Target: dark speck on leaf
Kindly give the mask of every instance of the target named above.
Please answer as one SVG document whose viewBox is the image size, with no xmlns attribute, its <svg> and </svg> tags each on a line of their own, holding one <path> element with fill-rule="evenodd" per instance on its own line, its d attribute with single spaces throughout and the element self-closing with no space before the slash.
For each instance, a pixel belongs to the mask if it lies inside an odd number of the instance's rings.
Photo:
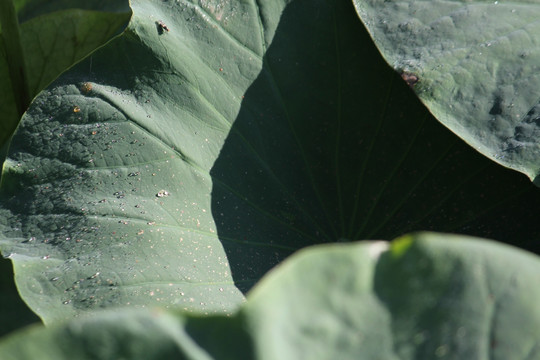
<svg viewBox="0 0 540 360">
<path fill-rule="evenodd" d="M 165 31 L 169 32 L 169 29 L 167 25 L 161 20 L 157 21 L 156 20 L 156 25 L 158 32 L 159 35 L 162 35 L 164 32 Z"/>
<path fill-rule="evenodd" d="M 502 112 L 502 100 L 500 97 L 496 97 L 494 101 L 494 103 L 490 111 L 489 112 L 490 115 L 500 115 Z"/>
</svg>

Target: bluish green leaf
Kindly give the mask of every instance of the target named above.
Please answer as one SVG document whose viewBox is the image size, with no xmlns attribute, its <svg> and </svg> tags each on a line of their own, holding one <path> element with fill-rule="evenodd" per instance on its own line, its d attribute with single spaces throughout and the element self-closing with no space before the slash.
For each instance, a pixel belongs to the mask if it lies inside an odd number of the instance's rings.
<svg viewBox="0 0 540 360">
<path fill-rule="evenodd" d="M 540 2 L 532 0 L 520 1 L 430 1 L 408 0 L 399 2 L 379 0 L 354 0 L 357 10 L 380 50 L 390 65 L 403 74 L 404 78 L 417 79 L 417 83 L 413 86 L 418 95 L 437 119 L 490 159 L 525 174 L 538 184 L 537 176 L 540 172 L 540 101 L 540 65 Z"/>
<path fill-rule="evenodd" d="M 14 4 L 17 11 L 12 17 L 6 16 L 12 1 L 3 1 L 2 6 L 2 30 L 0 34 L 4 39 L 0 46 L 0 112 L 2 116 L 0 120 L 0 145 L 5 144 L 9 139 L 32 98 L 59 75 L 120 32 L 129 19 L 130 13 L 128 8 L 123 12 L 106 12 L 111 6 L 102 6 L 101 11 L 85 10 L 89 3 L 96 7 L 97 2 L 79 1 L 51 1 L 47 2 L 37 1 L 19 1 Z M 120 11 L 121 2 L 127 8 L 127 1 L 109 1 L 109 5 L 116 4 L 113 8 Z M 21 24 L 19 30 L 18 20 Z M 11 68 L 7 65 L 11 63 Z"/>
<path fill-rule="evenodd" d="M 537 300 L 540 295 L 540 260 L 533 254 L 491 241 L 450 235 L 423 233 L 403 237 L 391 242 L 367 242 L 327 245 L 306 249 L 287 260 L 264 278 L 248 296 L 245 304 L 232 316 L 213 316 L 201 317 L 172 312 L 123 310 L 100 313 L 47 328 L 37 327 L 17 333 L 0 343 L 0 356 L 4 359 L 120 359 L 255 359 L 259 360 L 334 359 L 385 359 L 415 360 L 456 359 L 531 360 L 540 357 L 538 334 L 540 325 L 540 307 Z"/>
<path fill-rule="evenodd" d="M 124 7 L 124 12 L 115 14 L 104 12 L 105 8 L 96 8 L 102 12 L 75 10 L 71 8 L 82 6 L 87 8 L 88 1 L 71 1 L 62 3 L 54 1 L 45 2 L 39 7 L 36 1 L 14 1 L 16 12 L 12 18 L 1 17 L 2 31 L 0 37 L 9 38 L 8 42 L 0 40 L 0 167 L 2 167 L 7 152 L 9 139 L 31 99 L 61 73 L 118 33 L 129 19 L 130 11 Z M 14 284 L 10 261 L 1 260 L 3 272 L 0 277 L 1 290 L 0 303 L 0 334 L 4 334 L 14 329 L 37 319 L 21 300 Z M 1 7 L 2 16 L 6 14 L 6 7 L 11 5 L 9 1 L 3 1 Z M 18 26 L 17 20 L 22 23 L 20 37 L 12 35 Z M 15 70 L 8 67 L 8 60 L 17 66 L 26 65 Z M 121 2 L 127 7 L 127 1 Z M 20 77 L 12 74 L 25 75 Z M 94 6 L 98 2 L 91 2 Z"/>
</svg>

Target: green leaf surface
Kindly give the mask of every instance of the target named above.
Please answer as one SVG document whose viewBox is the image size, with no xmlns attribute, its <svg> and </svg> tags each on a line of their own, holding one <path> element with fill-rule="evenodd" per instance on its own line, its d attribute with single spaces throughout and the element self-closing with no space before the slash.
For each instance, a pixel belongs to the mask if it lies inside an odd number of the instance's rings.
<svg viewBox="0 0 540 360">
<path fill-rule="evenodd" d="M 20 23 L 32 16 L 40 16 L 22 24 L 21 38 L 10 35 L 17 24 L 2 21 L 3 37 L 7 34 L 11 42 L 15 40 L 20 48 L 20 54 L 14 54 L 11 48 L 7 50 L 4 45 L 5 41 L 0 41 L 0 166 L 3 167 L 10 137 L 18 123 L 22 112 L 26 110 L 29 99 L 20 98 L 21 88 L 25 88 L 29 96 L 33 97 L 62 72 L 107 41 L 121 29 L 129 19 L 131 10 L 124 8 L 124 14 L 115 14 L 95 11 L 65 10 L 71 6 L 84 5 L 87 1 L 63 3 L 49 1 L 43 4 L 48 6 L 37 6 L 36 1 L 16 1 L 15 6 Z M 30 311 L 19 295 L 15 287 L 10 261 L 1 259 L 0 292 L 0 336 L 21 326 L 38 320 L 35 314 Z M 12 57 L 17 65 L 26 64 L 25 79 L 20 78 L 16 87 L 9 77 L 13 73 L 8 66 L 8 54 Z M 10 1 L 2 1 L 2 13 Z M 52 10 L 61 10 L 55 13 L 46 13 Z M 10 21 L 17 21 L 15 15 Z M 126 8 L 128 2 L 122 1 Z"/>
<path fill-rule="evenodd" d="M 32 19 L 22 25 L 21 30 L 21 38 L 27 63 L 31 94 L 36 94 L 44 88 L 61 73 L 118 34 L 125 26 L 130 17 L 130 13 L 112 13 L 75 9 L 69 9 L 43 15 Z M 92 73 L 92 68 L 88 67 L 88 72 Z"/>
<path fill-rule="evenodd" d="M 128 305 L 135 306 L 178 304 L 207 311 L 230 311 L 244 298 L 234 285 L 226 256 L 218 240 L 210 206 L 211 181 L 208 172 L 227 133 L 227 116 L 233 119 L 249 81 L 240 76 L 238 83 L 230 85 L 223 79 L 218 53 L 231 60 L 239 50 L 250 54 L 240 70 L 253 79 L 259 71 L 260 59 L 242 45 L 230 40 L 230 34 L 220 29 L 211 31 L 227 48 L 218 48 L 207 41 L 208 16 L 196 4 L 134 3 L 134 15 L 127 33 L 105 51 L 98 52 L 37 99 L 27 113 L 11 146 L 11 152 L 24 158 L 6 160 L 3 182 L 5 208 L 16 210 L 3 218 L 10 228 L 4 232 L 12 244 L 2 244 L 3 253 L 14 260 L 18 286 L 26 301 L 46 322 L 101 307 Z M 246 24 L 241 11 L 249 11 L 253 23 L 253 5 L 248 4 L 245 9 L 237 9 L 222 19 L 239 24 L 237 32 Z M 156 26 L 159 18 L 169 23 L 171 32 L 164 33 Z M 23 192 L 32 198 L 20 202 Z M 91 60 L 94 73 L 87 72 Z M 196 51 L 190 48 L 206 43 Z M 27 178 L 28 171 L 37 173 Z"/>
<path fill-rule="evenodd" d="M 14 36 L 14 28 L 19 25 L 2 21 L 2 34 L 7 47 L 0 48 L 0 112 L 2 116 L 0 120 L 0 145 L 4 144 L 10 137 L 32 98 L 63 72 L 109 40 L 123 29 L 130 16 L 129 10 L 122 13 L 74 9 L 80 2 L 62 3 L 51 2 L 48 7 L 40 7 L 34 2 L 29 2 L 24 5 L 18 3 L 19 14 L 23 9 L 33 8 L 34 17 L 20 25 L 20 35 Z M 8 65 L 10 60 L 15 64 L 10 71 Z M 16 21 L 18 17 L 14 16 L 11 20 Z M 54 12 L 46 12 L 51 10 L 59 10 Z M 22 76 L 13 76 L 20 73 Z M 91 66 L 88 71 L 92 71 Z"/>
<path fill-rule="evenodd" d="M 535 299 L 540 295 L 539 278 L 540 262 L 537 256 L 500 244 L 468 237 L 427 233 L 399 237 L 390 244 L 383 242 L 369 242 L 340 246 L 324 246 L 307 249 L 286 262 L 251 292 L 243 311 L 253 335 L 257 359 L 358 359 L 359 353 L 367 359 L 534 359 L 540 356 L 540 348 L 537 335 L 540 324 L 540 307 Z"/>
<path fill-rule="evenodd" d="M 412 230 L 425 229 L 471 233 L 534 248 L 540 235 L 535 209 L 540 209 L 540 192 L 523 177 L 486 160 L 437 123 L 377 52 L 348 2 L 323 0 L 310 2 L 248 1 L 190 2 L 132 1 L 133 16 L 126 31 L 67 72 L 35 99 L 13 138 L 0 189 L 0 244 L 3 255 L 14 260 L 16 282 L 24 300 L 47 323 L 102 308 L 118 306 L 145 307 L 163 305 L 207 312 L 232 312 L 243 300 L 243 295 L 264 273 L 296 250 L 312 244 L 362 238 L 388 239 Z"/>
<path fill-rule="evenodd" d="M 540 346 L 537 336 L 540 324 L 540 307 L 536 300 L 540 294 L 540 262 L 537 256 L 493 241 L 450 235 L 422 233 L 403 237 L 391 242 L 365 242 L 317 246 L 302 251 L 287 260 L 262 280 L 248 296 L 247 301 L 234 315 L 201 317 L 157 310 L 136 312 L 131 310 L 99 313 L 61 325 L 54 325 L 48 328 L 36 327 L 14 334 L 0 343 L 0 356 L 4 359 L 119 359 L 266 359 L 377 359 L 424 360 L 441 359 L 516 360 L 537 359 L 540 355 Z"/>
<path fill-rule="evenodd" d="M 432 1 L 407 0 L 398 2 L 379 0 L 354 0 L 355 5 L 360 16 L 383 55 L 392 67 L 408 76 L 412 73 L 419 80 L 414 86 L 415 91 L 437 119 L 486 156 L 499 163 L 523 173 L 538 184 L 537 176 L 540 172 L 540 91 L 540 22 L 540 3 L 534 0 L 520 1 Z"/>
</svg>

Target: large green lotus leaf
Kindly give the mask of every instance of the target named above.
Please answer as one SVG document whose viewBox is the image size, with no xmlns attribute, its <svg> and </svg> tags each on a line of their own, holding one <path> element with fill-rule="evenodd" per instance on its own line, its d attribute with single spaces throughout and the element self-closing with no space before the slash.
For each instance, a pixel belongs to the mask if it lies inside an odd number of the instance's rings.
<svg viewBox="0 0 540 360">
<path fill-rule="evenodd" d="M 12 141 L 1 186 L 1 252 L 14 261 L 16 282 L 23 298 L 47 323 L 104 307 L 121 306 L 143 307 L 161 305 L 210 312 L 230 312 L 244 300 L 241 291 L 249 289 L 266 271 L 299 248 L 316 243 L 365 238 L 389 238 L 415 229 L 435 229 L 489 236 L 531 248 L 540 236 L 535 209 L 540 209 L 540 193 L 526 179 L 483 158 L 438 124 L 377 52 L 348 1 L 191 2 L 133 1 L 133 17 L 125 32 L 66 73 L 34 100 Z"/>
<path fill-rule="evenodd" d="M 24 9 L 32 8 L 34 17 L 20 24 L 20 43 L 23 60 L 12 47 L 0 49 L 0 112 L 2 116 L 0 120 L 0 146 L 8 140 L 19 121 L 22 113 L 26 108 L 19 109 L 15 97 L 19 95 L 24 88 L 27 93 L 26 98 L 20 106 L 23 106 L 48 84 L 64 71 L 119 33 L 128 21 L 130 16 L 129 10 L 122 13 L 116 13 L 100 11 L 83 10 L 75 8 L 88 1 L 80 1 L 58 4 L 55 12 L 47 12 L 54 8 L 36 7 L 35 2 L 30 1 L 25 4 Z M 17 72 L 9 69 L 7 61 L 8 57 L 14 58 L 16 64 L 26 63 L 25 79 L 10 77 L 10 73 Z M 12 28 L 15 24 L 7 24 Z M 19 83 L 13 86 L 15 81 Z M 26 80 L 26 84 L 20 82 Z M 124 1 L 125 7 L 128 3 Z M 64 4 L 65 8 L 59 6 Z M 92 71 L 91 66 L 88 71 Z"/>
<path fill-rule="evenodd" d="M 254 289 L 241 313 L 247 319 L 248 329 L 253 336 L 257 359 L 358 359 L 359 354 L 368 359 L 517 359 L 537 359 L 540 353 L 537 334 L 540 326 L 540 306 L 536 300 L 540 294 L 540 259 L 535 255 L 495 242 L 460 236 L 429 233 L 421 233 L 398 238 L 389 244 L 385 242 L 364 242 L 341 246 L 323 246 L 307 249 L 286 262 Z"/>
<path fill-rule="evenodd" d="M 150 359 L 280 359 L 398 359 L 402 360 L 463 359 L 527 360 L 539 358 L 540 350 L 537 333 L 540 329 L 539 280 L 540 262 L 537 256 L 502 244 L 480 239 L 430 233 L 421 233 L 400 238 L 392 242 L 365 242 L 316 246 L 304 250 L 287 260 L 262 280 L 247 297 L 247 301 L 235 315 L 199 317 L 157 310 L 147 311 L 120 310 L 115 312 L 94 313 L 92 317 L 73 320 L 66 324 L 32 328 L 17 333 L 0 342 L 0 356 L 4 359 Z"/>
<path fill-rule="evenodd" d="M 411 83 L 418 81 L 414 86 L 415 91 L 430 110 L 441 122 L 486 156 L 499 163 L 523 173 L 539 185 L 540 160 L 540 66 L 540 2 L 533 0 L 519 1 L 423 1 L 415 0 L 395 1 L 373 0 L 353 0 L 358 12 L 386 60 Z"/>
<path fill-rule="evenodd" d="M 262 66 L 260 38 L 250 39 L 246 27 L 257 28 L 256 7 L 250 4 L 202 8 L 198 5 L 142 1 L 133 5 L 133 18 L 124 35 L 76 67 L 36 99 L 24 117 L 10 146 L 11 155 L 5 163 L 2 181 L 2 201 L 4 209 L 2 252 L 14 261 L 16 278 L 20 292 L 32 308 L 47 322 L 57 318 L 68 318 L 80 312 L 101 307 L 128 305 L 135 306 L 183 304 L 187 308 L 198 308 L 207 311 L 229 311 L 244 299 L 233 283 L 226 256 L 218 239 L 210 205 L 211 181 L 209 171 L 241 103 L 241 97 Z M 225 24 L 212 26 L 206 11 L 213 12 Z M 235 83 L 224 80 L 224 73 L 235 75 Z M 168 31 L 158 25 L 159 20 L 166 22 Z M 234 57 L 244 55 L 239 63 Z"/>
<path fill-rule="evenodd" d="M 125 25 L 130 15 L 129 9 L 125 9 L 124 13 L 116 14 L 93 11 L 69 10 L 47 13 L 43 8 L 38 12 L 35 1 L 15 2 L 20 21 L 29 14 L 20 9 L 24 5 L 27 10 L 31 9 L 34 16 L 40 16 L 22 24 L 21 45 L 28 67 L 28 75 L 30 94 L 31 98 L 61 73 L 95 49 L 107 41 Z M 4 334 L 32 321 L 36 321 L 36 317 L 24 304 L 15 288 L 10 261 L 0 260 L 2 272 L 0 276 L 0 334 Z M 0 42 L 0 167 L 3 163 L 8 145 L 8 140 L 20 118 L 14 95 L 19 93 L 12 87 L 4 42 Z M 88 1 L 71 2 L 63 7 L 58 6 L 56 10 L 82 5 Z M 122 2 L 127 8 L 127 1 Z M 54 2 L 48 2 L 49 6 Z"/>
</svg>

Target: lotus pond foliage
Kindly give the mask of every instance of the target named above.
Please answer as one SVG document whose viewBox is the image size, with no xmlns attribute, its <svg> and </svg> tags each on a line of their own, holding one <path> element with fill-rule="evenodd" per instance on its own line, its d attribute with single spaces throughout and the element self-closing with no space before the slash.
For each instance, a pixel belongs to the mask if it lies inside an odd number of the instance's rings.
<svg viewBox="0 0 540 360">
<path fill-rule="evenodd" d="M 540 359 L 540 292 L 538 163 L 538 92 L 540 41 L 538 2 L 331 0 L 146 0 L 84 1 L 0 0 L 0 154 L 2 165 L 0 197 L 0 359 L 492 359 Z"/>
</svg>

